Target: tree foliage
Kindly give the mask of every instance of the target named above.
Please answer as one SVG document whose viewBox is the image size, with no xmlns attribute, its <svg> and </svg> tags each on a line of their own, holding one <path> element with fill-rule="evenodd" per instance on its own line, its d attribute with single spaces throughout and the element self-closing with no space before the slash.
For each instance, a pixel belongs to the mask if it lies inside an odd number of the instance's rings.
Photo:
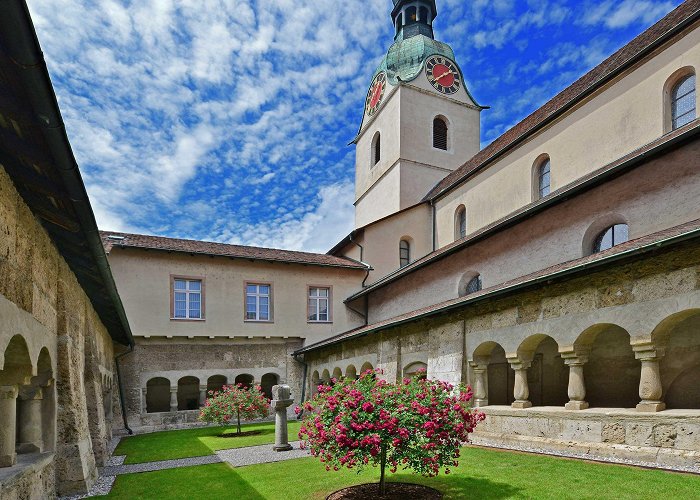
<svg viewBox="0 0 700 500">
<path fill-rule="evenodd" d="M 340 379 L 331 386 L 320 385 L 316 396 L 304 404 L 305 414 L 299 436 L 312 455 L 320 458 L 327 470 L 344 468 L 361 470 L 369 466 L 381 466 L 380 489 L 385 492 L 385 468 L 388 463 L 392 474 L 399 469 L 410 470 L 429 477 L 435 476 L 443 469 L 449 475 L 450 468 L 458 465 L 460 447 L 468 441 L 468 436 L 479 422 L 485 418 L 483 414 L 471 409 L 472 390 L 468 387 L 455 387 L 447 383 L 425 379 L 419 376 L 404 379 L 400 384 L 392 384 L 378 378 L 375 372 L 367 371 L 357 380 Z"/>
<path fill-rule="evenodd" d="M 248 387 L 242 384 L 224 386 L 221 391 L 208 391 L 208 397 L 205 404 L 200 411 L 199 420 L 222 425 L 231 425 L 233 420 L 237 422 L 237 434 L 241 434 L 241 420 L 252 420 L 267 417 L 269 413 L 270 403 L 263 393 L 261 386 Z"/>
</svg>

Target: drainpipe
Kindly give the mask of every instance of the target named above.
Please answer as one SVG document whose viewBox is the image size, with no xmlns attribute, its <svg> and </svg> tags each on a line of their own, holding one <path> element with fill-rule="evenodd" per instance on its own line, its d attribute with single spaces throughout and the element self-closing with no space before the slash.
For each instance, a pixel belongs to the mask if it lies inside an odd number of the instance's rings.
<svg viewBox="0 0 700 500">
<path fill-rule="evenodd" d="M 128 422 L 125 400 L 124 395 L 124 391 L 121 373 L 121 369 L 119 364 L 119 360 L 123 357 L 133 352 L 134 348 L 134 343 L 130 341 L 129 345 L 129 349 L 123 353 L 120 354 L 115 357 L 115 362 L 119 391 L 119 395 L 122 415 L 123 419 L 124 427 L 127 431 L 129 435 L 133 435 L 133 430 L 129 427 Z"/>
<path fill-rule="evenodd" d="M 300 355 L 296 354 L 292 354 L 295 361 L 303 365 L 302 389 L 301 392 L 301 399 L 299 407 L 301 408 L 301 411 L 297 417 L 299 421 L 303 416 L 304 411 L 301 403 L 305 402 L 306 396 L 306 384 L 308 372 L 308 365 L 306 362 L 299 359 Z"/>
</svg>

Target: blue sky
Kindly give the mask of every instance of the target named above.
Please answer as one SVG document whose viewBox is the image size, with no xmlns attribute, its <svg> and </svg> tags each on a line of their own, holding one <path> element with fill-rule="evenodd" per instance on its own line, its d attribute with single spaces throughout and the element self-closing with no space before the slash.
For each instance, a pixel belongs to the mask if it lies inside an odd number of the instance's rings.
<svg viewBox="0 0 700 500">
<path fill-rule="evenodd" d="M 353 228 L 354 148 L 346 146 L 358 129 L 370 77 L 392 41 L 389 0 L 28 0 L 71 140 L 101 229 L 325 252 Z M 678 0 L 518 0 L 438 0 L 437 38 L 453 46 L 469 88 L 480 104 L 492 107 L 482 114 L 482 145 L 486 145 L 682 2 Z"/>
</svg>

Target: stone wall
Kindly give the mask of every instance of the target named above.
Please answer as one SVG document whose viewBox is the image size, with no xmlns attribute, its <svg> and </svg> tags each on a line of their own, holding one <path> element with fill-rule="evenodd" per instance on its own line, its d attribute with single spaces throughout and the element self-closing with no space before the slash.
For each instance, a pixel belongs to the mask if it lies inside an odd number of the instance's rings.
<svg viewBox="0 0 700 500">
<path fill-rule="evenodd" d="M 507 445 L 509 437 L 516 436 L 519 444 L 530 439 L 538 449 L 560 450 L 560 445 L 594 450 L 600 456 L 624 458 L 623 450 L 642 447 L 646 457 L 668 447 L 659 463 L 697 465 L 700 443 L 694 438 L 700 421 L 700 388 L 696 375 L 700 369 L 700 244 L 687 242 L 670 250 L 647 255 L 604 270 L 581 274 L 565 281 L 539 286 L 500 299 L 481 302 L 456 311 L 385 330 L 305 354 L 313 377 L 308 382 L 327 380 L 328 375 L 367 363 L 384 371 L 383 377 L 392 381 L 400 379 L 412 363 L 426 363 L 429 377 L 473 385 L 477 404 L 484 408 L 488 418 L 476 434 L 486 443 Z M 498 406 L 489 406 L 490 397 Z"/>
<path fill-rule="evenodd" d="M 290 385 L 293 397 L 299 401 L 301 394 L 303 366 L 292 358 L 292 353 L 302 345 L 302 339 L 226 339 L 222 338 L 208 339 L 146 339 L 137 337 L 135 350 L 121 361 L 127 412 L 130 427 L 140 432 L 159 429 L 169 429 L 197 425 L 198 412 L 193 409 L 177 409 L 179 389 L 178 382 L 185 377 L 196 377 L 201 391 L 199 405 L 203 400 L 210 377 L 225 377 L 228 384 L 234 384 L 237 377 L 250 375 L 255 384 L 262 384 L 264 375 L 271 374 L 277 376 L 277 382 Z M 156 396 L 159 401 L 171 401 L 170 411 L 150 411 L 148 401 L 155 396 L 148 391 L 161 391 Z M 149 380 L 162 379 L 165 384 L 157 388 L 149 387 Z"/>
<path fill-rule="evenodd" d="M 29 484 L 36 497 L 53 497 L 55 493 L 66 494 L 87 491 L 97 478 L 97 465 L 102 465 L 105 458 L 106 443 L 111 437 L 111 419 L 105 413 L 104 399 L 113 383 L 113 344 L 84 291 L 46 232 L 20 197 L 6 173 L 0 168 L 0 291 L 3 311 L 0 329 L 0 368 L 0 385 L 19 387 L 19 399 L 13 403 L 32 411 L 21 392 L 30 390 L 32 399 L 39 402 L 32 407 L 41 412 L 37 429 L 24 429 L 38 436 L 32 453 L 19 455 L 15 466 L 0 469 L 0 487 L 5 488 L 12 484 Z M 47 460 L 47 456 L 52 457 L 44 468 L 33 465 Z M 3 443 L 14 449 L 13 440 Z"/>
</svg>

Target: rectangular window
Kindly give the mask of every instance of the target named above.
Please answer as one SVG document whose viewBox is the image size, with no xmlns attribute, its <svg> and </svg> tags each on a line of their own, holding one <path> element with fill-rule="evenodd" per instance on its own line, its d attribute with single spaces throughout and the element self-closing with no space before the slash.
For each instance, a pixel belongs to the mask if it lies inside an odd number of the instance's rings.
<svg viewBox="0 0 700 500">
<path fill-rule="evenodd" d="M 204 288 L 203 279 L 199 278 L 171 277 L 171 282 L 171 315 L 172 319 L 189 320 L 200 320 L 204 319 Z"/>
<path fill-rule="evenodd" d="M 246 306 L 245 321 L 271 321 L 272 317 L 271 307 L 272 305 L 272 284 L 246 283 Z"/>
<path fill-rule="evenodd" d="M 314 322 L 327 323 L 332 321 L 330 309 L 331 305 L 331 287 L 309 287 L 308 302 L 308 322 Z"/>
</svg>

